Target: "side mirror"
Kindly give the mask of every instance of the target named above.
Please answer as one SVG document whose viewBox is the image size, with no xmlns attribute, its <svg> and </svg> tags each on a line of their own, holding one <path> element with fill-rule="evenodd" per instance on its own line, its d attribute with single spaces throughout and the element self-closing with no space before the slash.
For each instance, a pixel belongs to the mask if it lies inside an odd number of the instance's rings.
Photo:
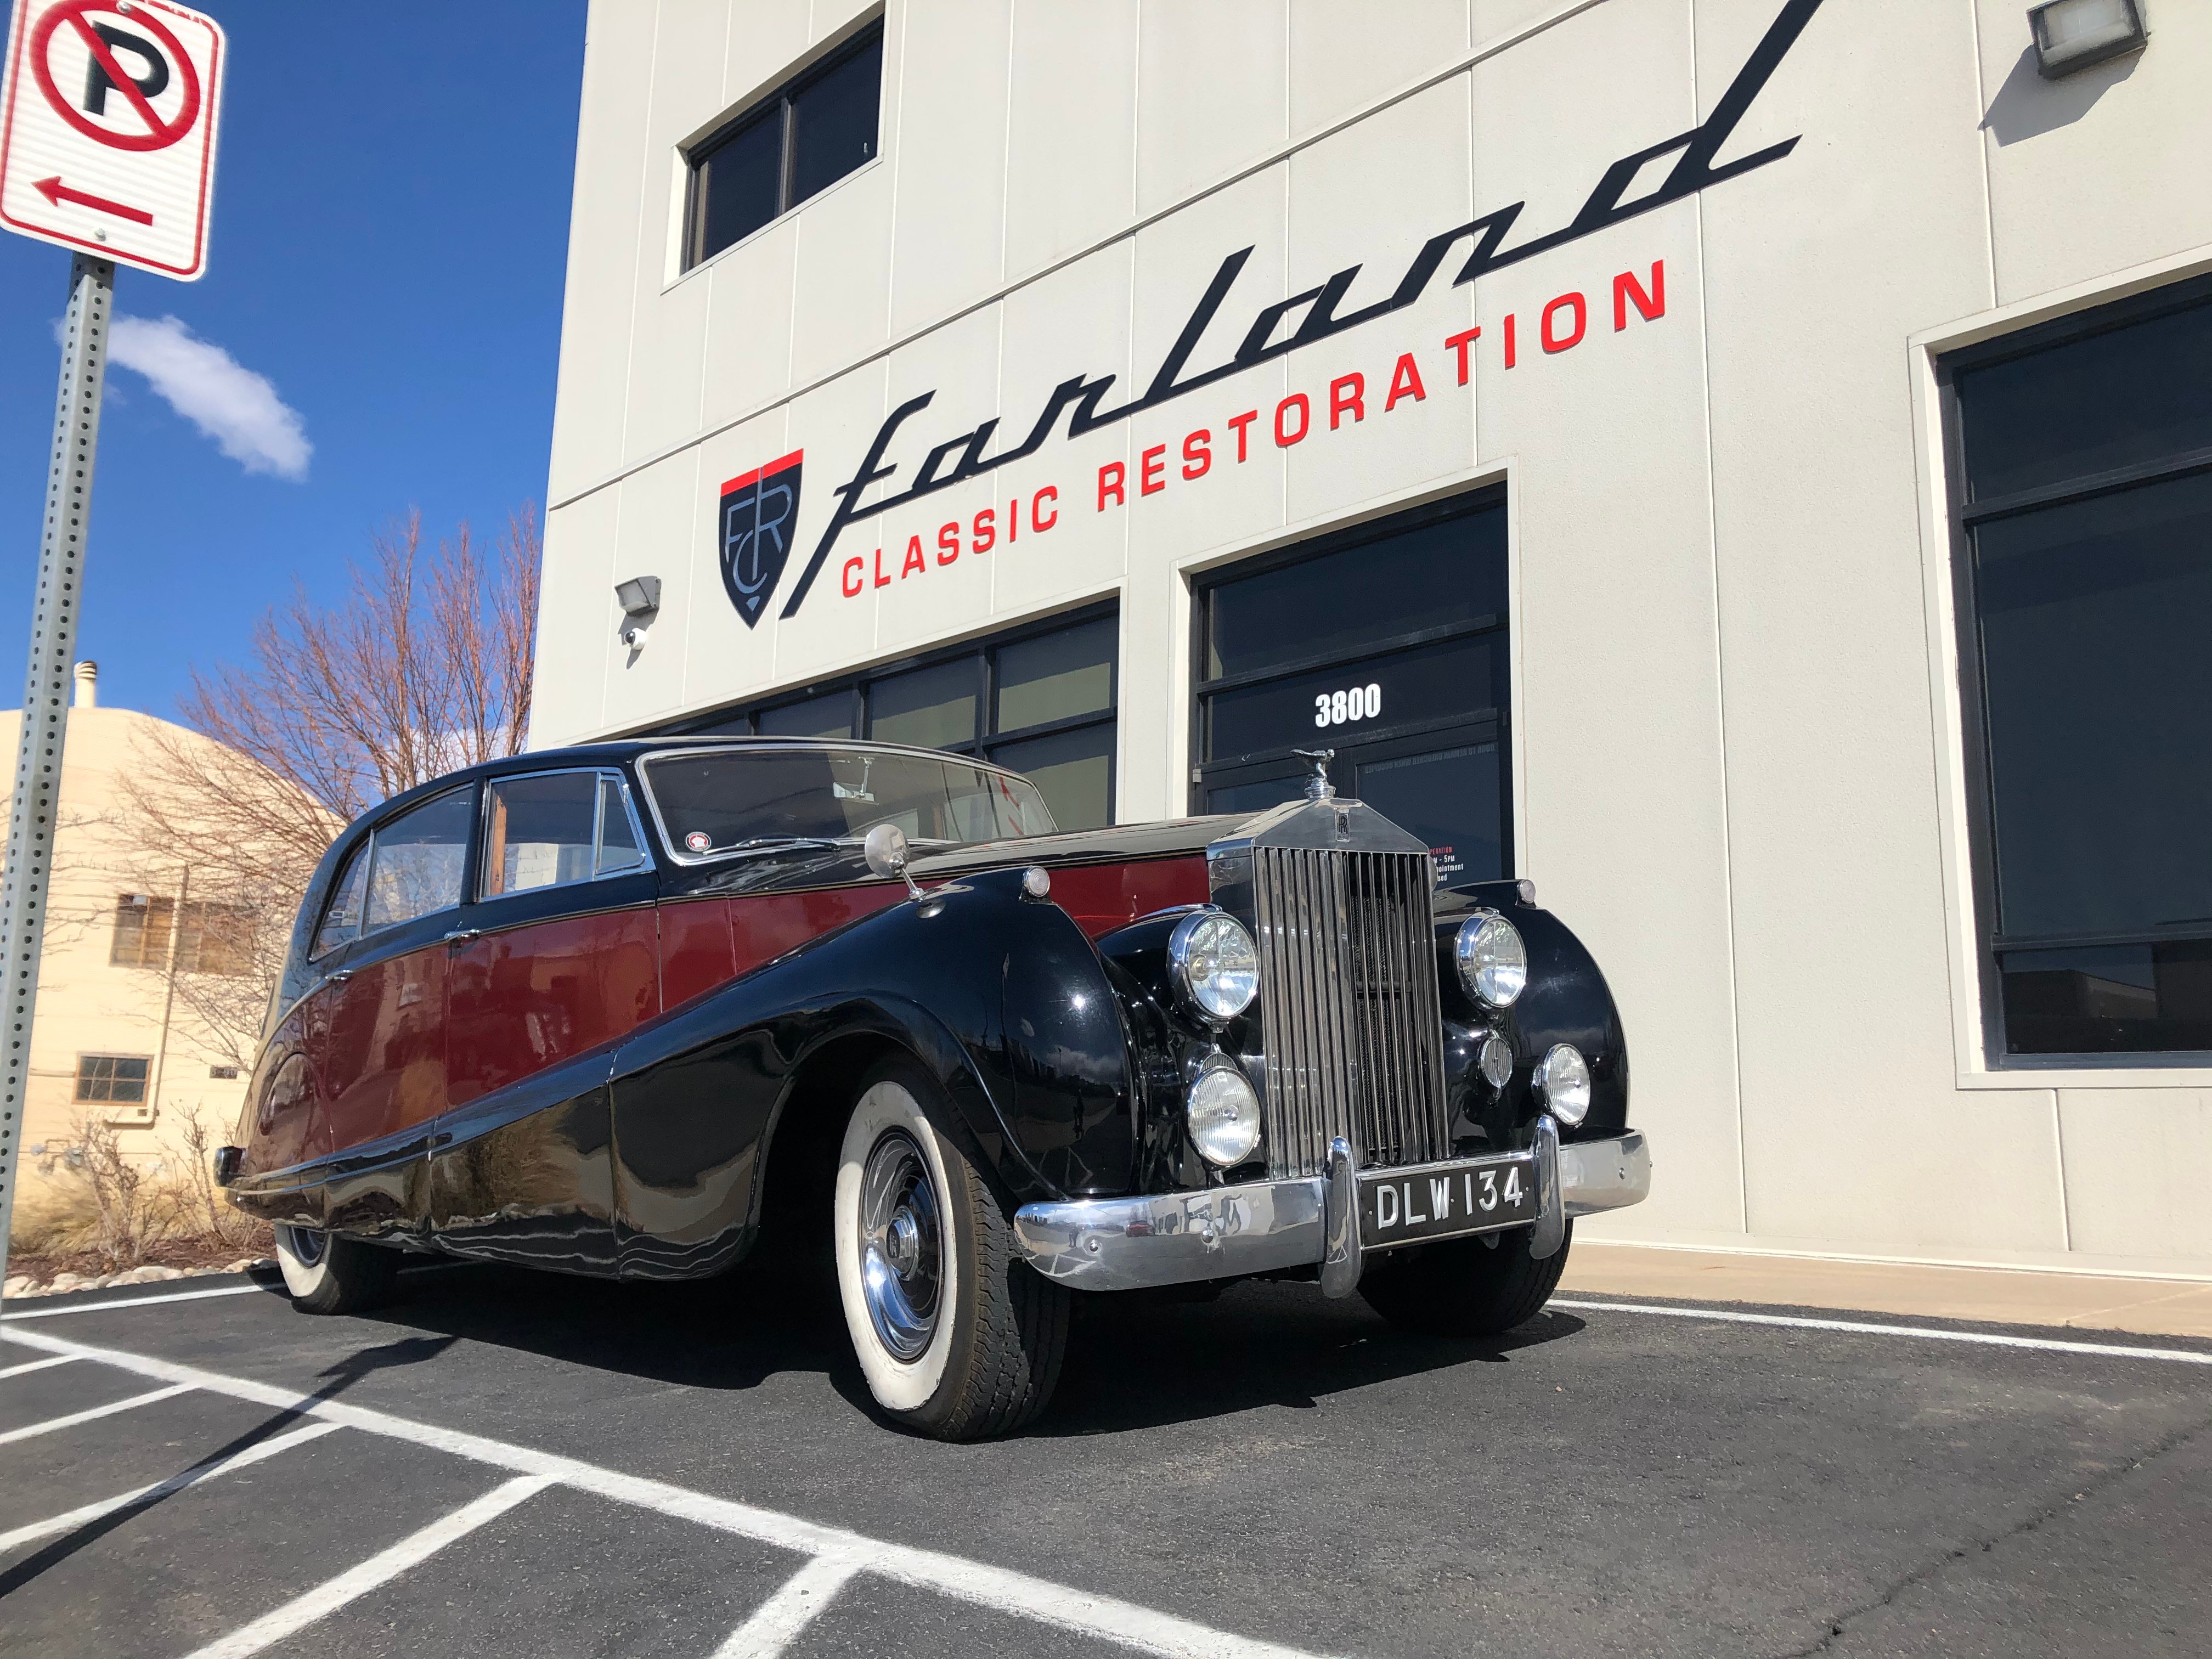
<svg viewBox="0 0 2212 1659">
<path fill-rule="evenodd" d="M 911 896 L 919 896 L 921 890 L 908 872 L 909 850 L 906 837 L 897 824 L 887 822 L 877 824 L 867 832 L 863 843 L 864 860 L 871 872 L 882 879 L 904 879 Z"/>
</svg>

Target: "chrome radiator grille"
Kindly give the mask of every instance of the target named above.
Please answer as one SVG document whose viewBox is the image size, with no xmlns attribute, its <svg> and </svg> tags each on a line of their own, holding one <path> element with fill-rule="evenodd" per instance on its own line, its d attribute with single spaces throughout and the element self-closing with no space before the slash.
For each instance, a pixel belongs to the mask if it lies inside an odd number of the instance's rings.
<svg viewBox="0 0 2212 1659">
<path fill-rule="evenodd" d="M 1449 1156 L 1440 1012 L 1431 921 L 1432 864 L 1426 854 L 1255 847 L 1253 885 L 1261 972 L 1261 1000 L 1268 1087 L 1264 1108 L 1269 1168 L 1278 1176 L 1321 1173 L 1332 1136 L 1346 1135 L 1360 1165 L 1419 1162 Z"/>
</svg>

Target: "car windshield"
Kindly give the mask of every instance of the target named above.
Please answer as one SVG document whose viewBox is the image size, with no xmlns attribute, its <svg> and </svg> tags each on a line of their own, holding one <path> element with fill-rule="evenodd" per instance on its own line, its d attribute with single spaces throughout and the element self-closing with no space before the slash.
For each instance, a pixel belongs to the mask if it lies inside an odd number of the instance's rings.
<svg viewBox="0 0 2212 1659">
<path fill-rule="evenodd" d="M 823 747 L 751 749 L 664 756 L 646 762 L 643 775 L 673 851 L 679 857 L 700 858 L 793 840 L 859 838 L 879 823 L 896 823 L 913 842 L 960 844 L 1050 833 L 1055 827 L 1040 794 L 1028 781 L 947 757 Z"/>
</svg>

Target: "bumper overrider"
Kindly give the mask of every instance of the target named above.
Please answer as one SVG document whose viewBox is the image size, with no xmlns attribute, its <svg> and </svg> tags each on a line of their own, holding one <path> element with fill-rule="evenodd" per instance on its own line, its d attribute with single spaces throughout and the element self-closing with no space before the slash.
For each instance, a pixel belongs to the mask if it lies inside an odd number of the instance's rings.
<svg viewBox="0 0 2212 1659">
<path fill-rule="evenodd" d="M 1634 1204 L 1649 1195 L 1650 1158 L 1641 1132 L 1563 1146 L 1553 1118 L 1540 1116 L 1529 1148 L 1390 1171 L 1357 1171 L 1346 1141 L 1334 1140 L 1324 1175 L 1163 1194 L 1025 1205 L 1014 1216 L 1017 1246 L 1039 1273 L 1077 1289 L 1113 1291 L 1222 1279 L 1318 1265 L 1324 1293 L 1342 1297 L 1356 1289 L 1364 1256 L 1393 1245 L 1531 1227 L 1531 1252 L 1540 1259 L 1559 1250 L 1568 1219 Z M 1370 1182 L 1403 1188 L 1405 1204 L 1386 1203 L 1382 1212 L 1395 1223 L 1409 1214 L 1431 1230 L 1411 1236 L 1362 1237 L 1389 1231 L 1362 1221 L 1362 1175 Z M 1482 1205 L 1501 1191 L 1531 1194 L 1518 1208 Z M 1469 1201 L 1452 1214 L 1453 1194 L 1464 1190 Z"/>
</svg>

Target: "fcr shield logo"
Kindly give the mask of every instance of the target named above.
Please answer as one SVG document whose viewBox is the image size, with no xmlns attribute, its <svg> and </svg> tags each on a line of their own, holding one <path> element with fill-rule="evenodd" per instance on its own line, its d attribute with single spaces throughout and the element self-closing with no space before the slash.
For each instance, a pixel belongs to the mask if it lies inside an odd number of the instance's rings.
<svg viewBox="0 0 2212 1659">
<path fill-rule="evenodd" d="M 725 587 L 736 610 L 749 627 L 755 626 L 774 593 L 786 564 L 799 503 L 803 452 L 799 450 L 724 483 L 720 492 L 720 563 Z"/>
</svg>

